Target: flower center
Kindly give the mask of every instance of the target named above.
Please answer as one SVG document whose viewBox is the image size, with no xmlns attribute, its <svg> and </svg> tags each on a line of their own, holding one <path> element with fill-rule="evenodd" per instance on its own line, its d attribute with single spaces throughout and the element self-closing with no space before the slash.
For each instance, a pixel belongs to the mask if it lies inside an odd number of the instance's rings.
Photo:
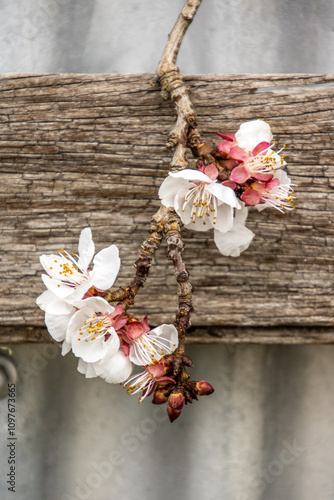
<svg viewBox="0 0 334 500">
<path fill-rule="evenodd" d="M 204 182 L 200 182 L 195 186 L 191 188 L 186 195 L 184 203 L 182 208 L 182 212 L 185 212 L 185 209 L 188 203 L 192 202 L 191 213 L 191 221 L 195 224 L 197 219 L 202 219 L 203 225 L 206 225 L 208 218 L 211 223 L 216 225 L 217 214 L 217 201 L 216 197 L 206 190 L 208 184 Z M 211 222 L 211 215 L 213 219 Z"/>
<path fill-rule="evenodd" d="M 138 403 L 141 404 L 143 399 L 148 395 L 151 389 L 155 382 L 154 378 L 146 369 L 145 371 L 135 375 L 131 377 L 124 383 L 123 387 L 127 389 L 127 394 L 132 395 L 137 393 L 141 391 L 144 391 L 143 395 L 138 397 L 139 400 Z"/>
<path fill-rule="evenodd" d="M 74 288 L 86 281 L 88 279 L 89 275 L 88 271 L 80 267 L 75 257 L 78 259 L 78 256 L 74 254 L 71 255 L 63 249 L 58 250 L 60 262 L 56 258 L 55 263 L 58 264 L 61 269 L 59 272 L 59 279 L 66 285 Z"/>
<path fill-rule="evenodd" d="M 92 317 L 85 320 L 83 327 L 79 328 L 78 332 L 80 336 L 77 340 L 81 341 L 82 340 L 86 342 L 93 341 L 97 338 L 99 338 L 106 335 L 108 330 L 112 325 L 112 323 L 110 319 L 107 315 L 103 314 L 94 314 Z"/>
<path fill-rule="evenodd" d="M 143 334 L 132 342 L 132 347 L 136 356 L 143 361 L 143 365 L 149 365 L 160 360 L 164 355 L 172 353 L 176 349 L 176 344 L 167 338 L 160 338 L 151 334 Z"/>
<path fill-rule="evenodd" d="M 251 174 L 266 174 L 276 172 L 277 168 L 281 167 L 284 163 L 284 159 L 285 155 L 282 155 L 282 157 L 279 157 L 279 153 L 285 148 L 285 143 L 282 148 L 278 152 L 272 151 L 265 155 L 264 152 L 265 150 L 259 153 L 254 156 L 250 156 L 246 161 L 246 166 Z M 268 151 L 274 144 L 267 149 L 267 153 Z"/>
<path fill-rule="evenodd" d="M 264 190 L 262 194 L 262 200 L 277 209 L 284 214 L 284 210 L 291 210 L 296 208 L 293 202 L 294 198 L 294 191 L 291 187 L 291 185 L 285 184 L 276 186 L 270 190 Z"/>
</svg>

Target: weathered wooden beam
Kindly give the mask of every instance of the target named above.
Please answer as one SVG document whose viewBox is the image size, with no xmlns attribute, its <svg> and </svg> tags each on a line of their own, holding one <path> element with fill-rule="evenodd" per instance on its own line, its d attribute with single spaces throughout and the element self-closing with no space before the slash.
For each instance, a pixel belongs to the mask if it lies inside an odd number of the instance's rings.
<svg viewBox="0 0 334 500">
<path fill-rule="evenodd" d="M 169 170 L 170 152 L 165 147 L 166 137 L 174 122 L 173 105 L 168 101 L 162 101 L 159 91 L 151 85 L 152 75 L 5 75 L 0 78 L 0 150 L 1 172 L 0 202 L 1 218 L 1 265 L 0 342 L 37 340 L 46 340 L 42 313 L 35 304 L 35 298 L 43 291 L 38 255 L 64 247 L 75 251 L 80 230 L 89 224 L 98 250 L 114 242 L 120 247 L 122 267 L 116 286 L 127 284 L 133 276 L 133 264 L 146 233 L 150 218 L 158 206 L 157 195 L 159 185 Z M 242 121 L 261 117 L 270 123 L 278 145 L 287 144 L 286 155 L 288 173 L 296 184 L 300 184 L 296 211 L 283 216 L 273 210 L 250 214 L 248 226 L 257 234 L 250 248 L 237 259 L 223 257 L 216 249 L 210 232 L 201 234 L 184 230 L 186 248 L 184 255 L 195 289 L 195 312 L 191 321 L 197 329 L 191 337 L 194 341 L 309 342 L 334 342 L 333 336 L 334 152 L 334 76 L 299 75 L 208 75 L 187 77 L 201 132 L 208 143 L 217 144 L 216 131 L 235 132 Z M 158 254 L 147 284 L 138 296 L 134 314 L 148 314 L 152 325 L 173 321 L 176 305 L 176 288 L 173 271 L 161 250 Z"/>
</svg>

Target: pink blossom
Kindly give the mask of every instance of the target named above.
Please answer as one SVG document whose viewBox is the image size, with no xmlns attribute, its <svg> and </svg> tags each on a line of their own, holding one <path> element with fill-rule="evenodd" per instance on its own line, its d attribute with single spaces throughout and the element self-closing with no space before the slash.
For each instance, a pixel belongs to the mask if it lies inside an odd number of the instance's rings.
<svg viewBox="0 0 334 500">
<path fill-rule="evenodd" d="M 280 212 L 285 213 L 284 210 L 290 210 L 295 208 L 293 201 L 294 197 L 294 192 L 292 188 L 291 181 L 284 171 L 278 171 L 272 179 L 264 183 L 259 182 L 257 181 L 252 183 L 244 192 L 241 196 L 241 198 L 247 206 L 255 205 L 259 211 L 267 207 L 273 207 L 279 210 Z"/>
<path fill-rule="evenodd" d="M 166 374 L 169 369 L 164 363 L 158 363 L 158 364 L 147 366 L 144 371 L 129 378 L 124 384 L 124 388 L 127 388 L 127 394 L 132 395 L 142 391 L 142 396 L 139 396 L 139 403 L 141 403 L 145 397 L 153 393 L 158 384 L 175 384 L 175 380 L 170 377 L 166 376 Z"/>
</svg>

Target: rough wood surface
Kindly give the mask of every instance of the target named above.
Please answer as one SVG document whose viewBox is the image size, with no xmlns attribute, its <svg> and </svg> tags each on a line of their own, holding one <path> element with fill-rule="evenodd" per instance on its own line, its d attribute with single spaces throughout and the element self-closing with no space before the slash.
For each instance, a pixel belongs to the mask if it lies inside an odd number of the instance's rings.
<svg viewBox="0 0 334 500">
<path fill-rule="evenodd" d="M 116 286 L 127 284 L 134 275 L 133 263 L 145 238 L 151 216 L 158 208 L 157 191 L 169 169 L 170 153 L 165 147 L 167 135 L 175 120 L 172 102 L 162 100 L 158 89 L 151 86 L 152 75 L 5 75 L 0 78 L 1 240 L 1 342 L 36 341 L 47 339 L 43 325 L 43 314 L 33 302 L 43 289 L 38 255 L 64 247 L 75 252 L 80 229 L 90 225 L 97 250 L 115 242 L 119 247 L 123 265 Z M 300 75 L 205 75 L 186 77 L 198 117 L 199 127 L 208 143 L 217 144 L 216 131 L 235 132 L 242 121 L 261 117 L 270 123 L 278 145 L 285 143 L 289 174 L 300 187 L 296 211 L 283 216 L 273 210 L 250 214 L 248 226 L 257 234 L 250 248 L 237 259 L 221 256 L 215 247 L 211 233 L 183 232 L 186 249 L 183 255 L 195 287 L 193 324 L 195 328 L 191 337 L 194 341 L 309 342 L 334 342 L 333 296 L 334 192 L 334 154 L 333 141 L 334 76 Z M 176 287 L 172 266 L 165 258 L 165 249 L 159 249 L 146 286 L 138 296 L 134 314 L 148 314 L 151 325 L 172 321 L 177 307 Z"/>
</svg>

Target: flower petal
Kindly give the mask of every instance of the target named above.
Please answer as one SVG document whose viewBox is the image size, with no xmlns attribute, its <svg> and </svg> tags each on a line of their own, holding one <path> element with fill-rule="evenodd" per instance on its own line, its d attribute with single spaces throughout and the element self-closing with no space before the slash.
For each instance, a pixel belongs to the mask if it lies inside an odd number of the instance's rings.
<svg viewBox="0 0 334 500">
<path fill-rule="evenodd" d="M 206 166 L 204 172 L 212 181 L 215 181 L 217 178 L 219 173 L 217 168 L 214 164 L 210 164 Z"/>
<path fill-rule="evenodd" d="M 233 146 L 230 150 L 229 155 L 234 159 L 241 162 L 245 162 L 248 159 L 249 155 L 245 150 L 238 146 Z"/>
<path fill-rule="evenodd" d="M 54 279 L 50 276 L 42 274 L 41 277 L 47 289 L 54 293 L 58 298 L 64 299 L 69 296 L 72 292 L 72 288 L 67 285 L 61 282 L 60 280 Z"/>
<path fill-rule="evenodd" d="M 252 206 L 258 204 L 261 198 L 261 192 L 258 190 L 250 188 L 247 188 L 241 196 L 241 200 L 245 202 L 246 206 Z"/>
<path fill-rule="evenodd" d="M 143 338 L 133 342 L 130 346 L 130 351 L 129 358 L 135 365 L 142 366 L 151 365 L 159 361 L 164 356 L 173 352 L 178 347 L 178 332 L 174 325 L 170 324 L 163 324 L 147 333 Z"/>
<path fill-rule="evenodd" d="M 94 255 L 95 247 L 92 237 L 91 228 L 86 228 L 82 230 L 79 238 L 78 249 L 79 258 L 78 263 L 78 267 L 83 270 L 87 270 L 90 263 Z"/>
<path fill-rule="evenodd" d="M 240 253 L 246 250 L 249 246 L 255 234 L 243 225 L 235 225 L 231 231 L 224 233 L 219 232 L 221 231 L 214 231 L 214 240 L 217 247 L 222 254 L 226 256 L 238 257 Z"/>
<path fill-rule="evenodd" d="M 170 206 L 174 207 L 174 198 L 180 187 L 180 182 L 176 179 L 170 176 L 168 176 L 162 183 L 159 189 L 159 193 L 158 194 L 164 206 Z"/>
<path fill-rule="evenodd" d="M 242 165 L 233 169 L 231 173 L 231 180 L 237 182 L 238 184 L 242 184 L 248 180 L 251 177 L 248 169 L 243 165 Z"/>
<path fill-rule="evenodd" d="M 208 191 L 215 196 L 219 201 L 218 200 L 218 205 L 222 203 L 228 204 L 229 205 L 235 208 L 240 208 L 240 205 L 233 190 L 230 187 L 224 186 L 218 183 L 211 183 L 211 184 L 207 186 L 207 191 Z"/>
<path fill-rule="evenodd" d="M 50 334 L 56 341 L 60 342 L 65 339 L 66 332 L 68 325 L 73 313 L 60 315 L 56 315 L 45 312 L 45 321 L 47 329 Z"/>
<path fill-rule="evenodd" d="M 271 143 L 273 139 L 269 124 L 262 120 L 258 119 L 242 123 L 239 129 L 235 135 L 237 143 L 239 146 L 247 151 L 252 151 L 258 144 L 262 142 L 266 142 Z"/>
<path fill-rule="evenodd" d="M 69 344 L 66 340 L 66 338 L 62 343 L 62 349 L 61 353 L 64 357 L 69 352 L 71 351 L 71 344 Z"/>
<path fill-rule="evenodd" d="M 269 142 L 263 141 L 261 142 L 255 146 L 255 147 L 252 151 L 252 156 L 256 156 L 258 154 L 262 152 L 264 152 L 268 149 L 270 145 Z"/>
<path fill-rule="evenodd" d="M 189 169 L 185 169 L 175 173 L 171 172 L 170 171 L 169 176 L 170 176 L 177 179 L 182 179 L 190 181 L 196 181 L 207 182 L 211 183 L 212 181 L 208 176 L 201 172 L 197 170 Z"/>
<path fill-rule="evenodd" d="M 126 380 L 130 375 L 132 371 L 133 366 L 128 356 L 124 355 L 123 351 L 119 350 L 113 355 L 107 353 L 100 363 L 97 363 L 95 367 L 96 373 L 101 377 L 108 383 L 120 383 Z"/>
<path fill-rule="evenodd" d="M 119 251 L 116 245 L 112 245 L 97 253 L 93 260 L 94 266 L 92 272 L 92 276 L 94 285 L 97 289 L 102 290 L 106 290 L 112 286 L 116 278 L 120 268 L 120 264 Z"/>
<path fill-rule="evenodd" d="M 60 299 L 49 290 L 44 291 L 36 300 L 37 305 L 44 311 L 52 314 L 57 315 L 67 314 L 72 312 L 73 306 L 61 299 Z"/>
<path fill-rule="evenodd" d="M 95 363 L 88 363 L 84 361 L 80 358 L 78 364 L 77 369 L 80 373 L 84 374 L 86 378 L 93 378 L 98 376 L 95 369 Z"/>
<path fill-rule="evenodd" d="M 222 133 L 216 132 L 217 135 L 223 139 L 227 141 L 234 142 L 235 142 L 236 138 L 235 139 L 235 134 L 229 133 Z"/>
<path fill-rule="evenodd" d="M 106 341 L 104 336 L 97 337 L 93 340 L 84 341 L 84 339 L 80 339 L 79 332 L 72 339 L 71 346 L 72 344 L 72 350 L 75 356 L 82 358 L 85 361 L 90 363 L 98 361 L 104 357 L 108 353 L 114 353 L 118 351 L 120 344 L 119 338 L 114 329 L 109 327 L 108 332 L 110 336 Z"/>
</svg>

